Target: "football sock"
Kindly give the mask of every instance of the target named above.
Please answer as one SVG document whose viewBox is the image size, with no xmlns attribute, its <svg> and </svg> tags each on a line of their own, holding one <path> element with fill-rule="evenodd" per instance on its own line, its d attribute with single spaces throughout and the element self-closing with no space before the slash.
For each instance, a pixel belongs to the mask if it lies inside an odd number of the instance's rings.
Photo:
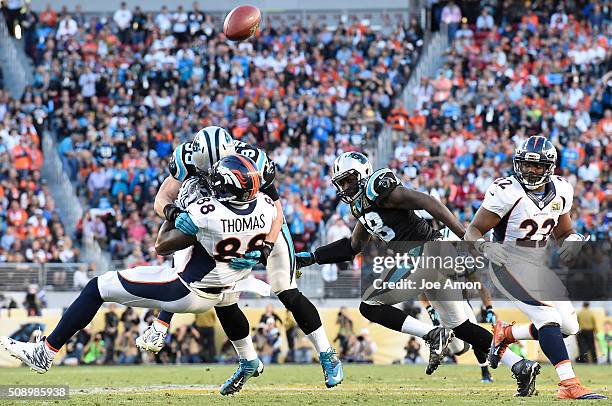
<svg viewBox="0 0 612 406">
<path fill-rule="evenodd" d="M 245 359 L 249 361 L 257 359 L 258 357 L 255 349 L 250 335 L 247 335 L 245 338 L 237 340 L 231 340 L 232 343 L 240 359 Z"/>
<path fill-rule="evenodd" d="M 331 345 L 329 341 L 323 326 L 322 326 L 317 329 L 311 333 L 307 335 L 308 339 L 312 342 L 317 352 L 324 352 L 330 349 Z"/>
<path fill-rule="evenodd" d="M 393 306 L 384 304 L 376 305 L 371 305 L 361 301 L 359 309 L 361 314 L 370 321 L 381 325 L 392 330 L 422 337 L 432 330 L 432 325 L 424 323 L 408 315 L 401 310 Z"/>
<path fill-rule="evenodd" d="M 163 310 L 161 310 L 157 318 L 157 320 L 161 321 L 167 325 L 168 327 L 169 325 L 171 320 L 174 314 L 174 313 L 167 312 Z"/>
<path fill-rule="evenodd" d="M 156 331 L 162 332 L 163 331 L 167 331 L 170 325 L 161 320 L 157 319 L 155 319 L 152 324 Z"/>
<path fill-rule="evenodd" d="M 523 358 L 509 349 L 506 349 L 501 359 L 501 362 L 509 367 L 511 367 L 516 363 L 522 360 Z"/>
<path fill-rule="evenodd" d="M 400 332 L 413 335 L 420 337 L 425 336 L 428 332 L 432 330 L 432 326 L 428 324 L 424 323 L 417 319 L 411 316 L 407 316 L 403 322 Z"/>
<path fill-rule="evenodd" d="M 486 368 L 488 364 L 487 355 L 487 353 L 479 349 L 474 348 L 473 351 L 478 363 L 481 368 Z"/>
<path fill-rule="evenodd" d="M 560 328 L 559 324 L 549 324 L 542 327 L 538 330 L 538 339 L 543 352 L 553 365 L 554 365 L 560 380 L 569 379 L 575 377 L 571 363 L 569 360 L 569 355 L 566 348 Z"/>
<path fill-rule="evenodd" d="M 249 324 L 248 320 L 242 311 L 236 303 L 229 306 L 225 306 L 215 307 L 216 314 L 225 333 L 229 339 L 233 342 L 247 336 L 250 338 Z"/>
<path fill-rule="evenodd" d="M 569 379 L 575 378 L 575 374 L 570 360 L 565 360 L 555 365 L 555 369 L 559 377 L 559 380 L 562 381 Z"/>
<path fill-rule="evenodd" d="M 307 335 L 322 327 L 320 316 L 315 306 L 297 289 L 288 289 L 277 294 L 278 298 L 289 311 L 291 311 L 298 325 L 304 333 L 306 335 Z"/>
<path fill-rule="evenodd" d="M 472 345 L 474 349 L 478 349 L 488 353 L 493 338 L 492 333 L 476 324 L 475 324 L 468 320 L 453 329 L 456 337 Z"/>
<path fill-rule="evenodd" d="M 530 324 L 516 324 L 511 327 L 512 335 L 516 340 L 538 340 L 538 334 L 537 330 L 531 322 Z"/>
<path fill-rule="evenodd" d="M 52 332 L 47 338 L 47 347 L 53 350 L 59 350 L 75 333 L 84 328 L 89 324 L 104 302 L 100 294 L 98 287 L 98 278 L 94 277 L 87 284 L 76 299 L 63 314 L 58 324 Z"/>
</svg>

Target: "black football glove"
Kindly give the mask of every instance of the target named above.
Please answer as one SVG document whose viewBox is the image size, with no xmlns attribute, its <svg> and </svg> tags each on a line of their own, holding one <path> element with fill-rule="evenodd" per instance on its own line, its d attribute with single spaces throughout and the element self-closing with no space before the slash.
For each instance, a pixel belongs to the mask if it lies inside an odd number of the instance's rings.
<svg viewBox="0 0 612 406">
<path fill-rule="evenodd" d="M 316 259 L 314 253 L 312 252 L 300 252 L 296 254 L 296 266 L 298 270 L 301 268 L 305 267 L 310 266 L 316 263 Z"/>
<path fill-rule="evenodd" d="M 174 223 L 179 214 L 183 212 L 184 211 L 177 206 L 171 203 L 170 203 L 165 206 L 164 207 L 163 212 L 166 219 L 167 220 Z"/>
</svg>

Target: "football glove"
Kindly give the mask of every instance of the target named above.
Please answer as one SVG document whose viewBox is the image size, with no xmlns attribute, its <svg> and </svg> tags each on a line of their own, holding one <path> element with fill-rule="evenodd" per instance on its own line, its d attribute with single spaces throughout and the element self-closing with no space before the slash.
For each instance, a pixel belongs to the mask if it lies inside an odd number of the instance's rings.
<svg viewBox="0 0 612 406">
<path fill-rule="evenodd" d="M 316 259 L 314 253 L 312 252 L 300 252 L 296 253 L 296 265 L 297 269 L 298 269 L 312 265 L 316 263 Z"/>
<path fill-rule="evenodd" d="M 583 245 L 583 243 L 589 240 L 590 236 L 585 237 L 578 233 L 574 233 L 566 237 L 558 251 L 559 256 L 561 260 L 566 263 L 570 263 L 575 260 Z"/>
<path fill-rule="evenodd" d="M 431 305 L 426 307 L 426 309 L 431 320 L 434 326 L 439 326 L 440 324 L 440 318 L 438 313 Z"/>
<path fill-rule="evenodd" d="M 274 243 L 266 241 L 264 241 L 262 245 L 252 250 L 246 252 L 243 257 L 237 257 L 231 259 L 229 265 L 231 269 L 237 270 L 241 270 L 248 269 L 253 267 L 259 263 L 262 263 L 265 267 L 267 264 L 267 259 L 274 247 Z"/>
<path fill-rule="evenodd" d="M 492 324 L 495 324 L 496 322 L 496 316 L 493 310 L 492 306 L 487 306 L 485 316 L 485 322 Z"/>
<path fill-rule="evenodd" d="M 175 228 L 187 235 L 193 235 L 193 236 L 197 235 L 199 228 L 195 224 L 187 212 L 181 211 L 176 218 L 175 223 Z"/>
<path fill-rule="evenodd" d="M 177 206 L 171 203 L 164 206 L 163 211 L 165 218 L 169 221 L 174 222 L 178 216 L 183 210 L 181 209 Z"/>
<path fill-rule="evenodd" d="M 501 243 L 492 242 L 488 242 L 481 238 L 474 242 L 474 245 L 477 250 L 492 262 L 500 266 L 502 266 L 506 263 L 507 259 L 507 254 L 504 249 Z"/>
</svg>

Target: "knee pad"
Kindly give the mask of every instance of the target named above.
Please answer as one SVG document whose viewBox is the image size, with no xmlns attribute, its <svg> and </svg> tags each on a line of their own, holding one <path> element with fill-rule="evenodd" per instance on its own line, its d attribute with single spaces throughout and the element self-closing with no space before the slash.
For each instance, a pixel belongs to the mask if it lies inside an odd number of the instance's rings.
<svg viewBox="0 0 612 406">
<path fill-rule="evenodd" d="M 277 294 L 279 299 L 283 304 L 286 308 L 293 312 L 293 311 L 299 303 L 301 299 L 302 293 L 298 289 L 294 288 L 295 289 L 288 289 L 281 292 Z"/>
<path fill-rule="evenodd" d="M 564 321 L 561 327 L 561 331 L 564 337 L 572 336 L 577 334 L 579 330 L 580 329 L 579 324 L 576 318 L 575 318 L 571 320 L 564 320 Z"/>
<path fill-rule="evenodd" d="M 560 314 L 556 309 L 550 307 L 538 312 L 536 317 L 531 317 L 532 324 L 539 330 L 546 326 L 556 326 L 560 327 L 562 324 L 562 318 Z"/>
</svg>

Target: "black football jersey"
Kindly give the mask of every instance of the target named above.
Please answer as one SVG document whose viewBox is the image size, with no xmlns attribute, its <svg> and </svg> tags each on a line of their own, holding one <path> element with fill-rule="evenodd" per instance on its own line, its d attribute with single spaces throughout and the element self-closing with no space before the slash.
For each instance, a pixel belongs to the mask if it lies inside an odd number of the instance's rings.
<svg viewBox="0 0 612 406">
<path fill-rule="evenodd" d="M 274 202 L 280 198 L 274 185 L 275 173 L 275 166 L 264 151 L 243 142 L 238 141 L 234 141 L 236 153 L 248 157 L 254 161 L 263 180 L 260 191 L 269 196 Z M 199 175 L 193 162 L 193 151 L 191 142 L 187 142 L 179 145 L 174 151 L 168 166 L 169 173 L 176 179 L 182 182 L 191 177 Z"/>
<path fill-rule="evenodd" d="M 235 140 L 234 145 L 236 153 L 247 157 L 254 161 L 259 172 L 262 178 L 262 185 L 260 189 L 261 192 L 267 195 L 274 201 L 279 200 L 279 195 L 274 185 L 275 173 L 275 166 L 272 160 L 270 160 L 266 153 L 262 150 L 249 144 Z"/>
<path fill-rule="evenodd" d="M 367 180 L 365 184 L 365 191 L 351 205 L 352 214 L 359 220 L 370 234 L 386 242 L 395 241 L 430 241 L 441 237 L 440 233 L 432 228 L 424 219 L 420 217 L 412 210 L 384 208 L 379 205 L 401 182 L 390 169 L 381 169 L 374 172 Z"/>
</svg>

